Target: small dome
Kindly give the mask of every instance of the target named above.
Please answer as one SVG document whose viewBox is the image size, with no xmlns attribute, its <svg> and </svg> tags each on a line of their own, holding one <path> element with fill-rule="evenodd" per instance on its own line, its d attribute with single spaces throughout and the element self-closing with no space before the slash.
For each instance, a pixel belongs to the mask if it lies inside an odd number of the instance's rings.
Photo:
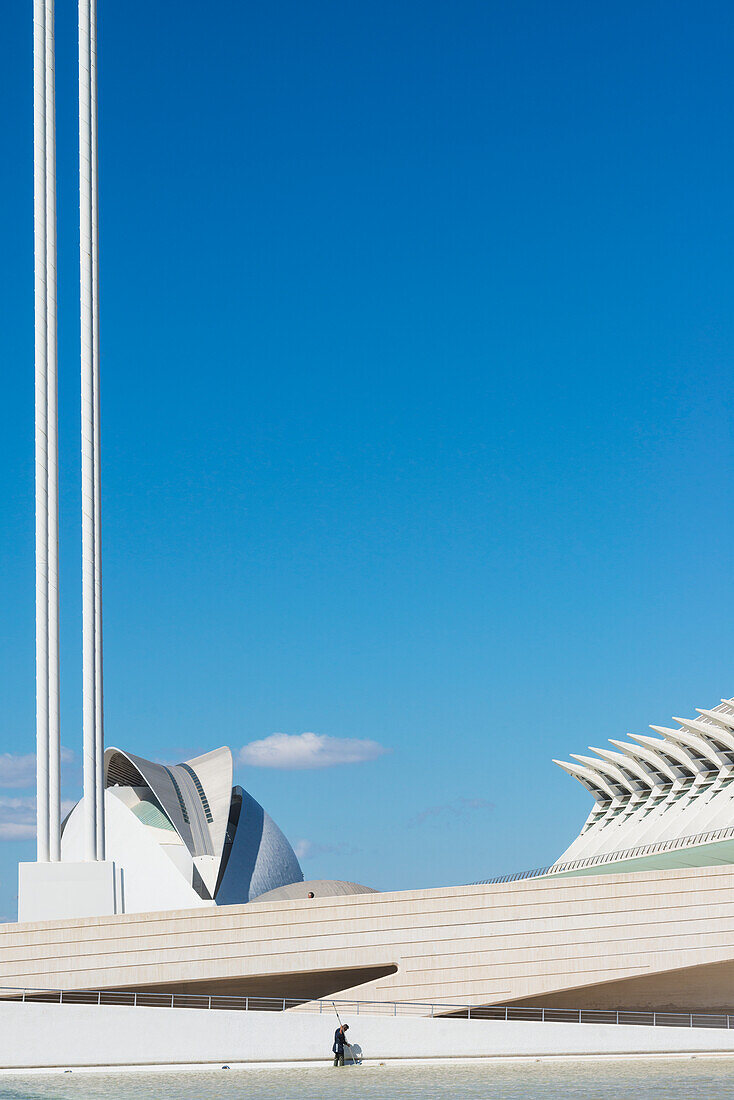
<svg viewBox="0 0 734 1100">
<path fill-rule="evenodd" d="M 296 882 L 273 889 L 253 899 L 255 902 L 297 900 L 310 900 L 308 894 L 313 892 L 314 898 L 319 898 L 378 893 L 374 888 L 351 882 L 336 880 L 313 880 Z"/>
</svg>

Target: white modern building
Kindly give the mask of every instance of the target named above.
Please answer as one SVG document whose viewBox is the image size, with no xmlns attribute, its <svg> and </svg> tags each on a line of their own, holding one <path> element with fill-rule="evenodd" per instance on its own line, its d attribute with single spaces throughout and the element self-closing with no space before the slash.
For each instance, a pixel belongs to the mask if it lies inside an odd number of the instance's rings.
<svg viewBox="0 0 734 1100">
<path fill-rule="evenodd" d="M 356 883 L 326 880 L 305 884 L 299 862 L 288 840 L 262 806 L 239 785 L 233 785 L 233 757 L 226 746 L 175 766 L 157 763 L 111 747 L 104 756 L 104 807 L 106 856 L 116 875 L 115 903 L 110 912 L 119 914 L 306 898 L 310 893 L 320 898 L 375 892 Z M 593 795 L 593 807 L 580 833 L 553 865 L 503 878 L 563 878 L 640 872 L 655 869 L 720 866 L 734 864 L 734 700 L 725 700 L 712 710 L 699 710 L 695 720 L 676 719 L 677 728 L 651 727 L 658 736 L 632 736 L 629 741 L 613 741 L 610 749 L 589 749 L 593 755 L 572 755 L 572 763 L 557 762 Z M 83 797 L 61 825 L 61 863 L 74 867 L 84 863 L 86 807 Z M 77 897 L 58 909 L 57 916 L 94 916 L 105 912 Z M 42 904 L 20 916 L 50 915 Z"/>
<path fill-rule="evenodd" d="M 241 786 L 233 786 L 233 759 L 230 749 L 223 747 L 191 760 L 171 766 L 150 761 L 114 748 L 107 748 L 104 761 L 106 855 L 116 868 L 118 877 L 117 912 L 140 912 L 249 902 L 264 893 L 304 880 L 294 850 L 273 820 Z M 61 859 L 75 865 L 84 859 L 84 834 L 85 806 L 82 798 L 62 825 Z"/>
<path fill-rule="evenodd" d="M 97 898 L 70 897 L 51 913 L 42 898 L 21 909 L 21 918 L 117 914 L 304 898 L 310 893 L 320 898 L 370 892 L 369 887 L 337 880 L 306 883 L 293 848 L 270 816 L 241 786 L 233 785 L 233 759 L 230 749 L 223 747 L 176 766 L 156 763 L 111 747 L 104 756 L 104 809 L 106 858 L 115 875 L 114 905 L 100 906 Z M 694 720 L 677 719 L 677 728 L 652 727 L 657 736 L 632 736 L 629 741 L 613 741 L 610 749 L 589 749 L 593 755 L 572 755 L 572 763 L 555 762 L 584 785 L 595 801 L 579 835 L 550 867 L 502 877 L 510 882 L 525 878 L 564 878 L 638 872 L 655 869 L 722 866 L 734 863 L 734 700 L 726 700 L 712 710 L 700 710 Z M 62 823 L 60 872 L 84 865 L 86 808 L 84 796 Z"/>
<path fill-rule="evenodd" d="M 555 761 L 593 795 L 594 804 L 582 831 L 550 870 L 554 873 L 611 873 L 669 867 L 706 866 L 734 863 L 734 700 L 728 698 L 711 710 L 698 710 L 696 719 L 675 718 L 676 728 L 651 726 L 656 736 L 632 735 L 628 741 L 611 741 L 609 749 L 589 749 L 590 755 L 572 755 L 572 763 Z"/>
</svg>

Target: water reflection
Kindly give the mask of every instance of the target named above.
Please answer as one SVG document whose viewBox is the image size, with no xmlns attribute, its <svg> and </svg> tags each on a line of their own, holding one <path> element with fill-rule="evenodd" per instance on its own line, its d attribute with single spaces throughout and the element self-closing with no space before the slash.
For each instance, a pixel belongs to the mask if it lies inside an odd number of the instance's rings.
<svg viewBox="0 0 734 1100">
<path fill-rule="evenodd" d="M 19 1074 L 0 1078 L 0 1100 L 140 1100 L 151 1096 L 159 1100 L 338 1100 L 550 1100 L 712 1100 L 734 1100 L 734 1059 L 698 1057 L 692 1059 L 503 1063 L 490 1062 L 400 1066 L 392 1063 L 335 1069 L 329 1065 L 282 1069 L 241 1069 L 171 1072 L 80 1073 L 26 1076 Z"/>
</svg>

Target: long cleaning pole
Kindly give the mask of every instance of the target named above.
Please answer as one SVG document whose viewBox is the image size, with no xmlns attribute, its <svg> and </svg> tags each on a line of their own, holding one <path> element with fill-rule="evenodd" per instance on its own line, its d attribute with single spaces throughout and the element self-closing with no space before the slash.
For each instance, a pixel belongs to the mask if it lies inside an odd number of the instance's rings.
<svg viewBox="0 0 734 1100">
<path fill-rule="evenodd" d="M 351 1053 L 351 1057 L 354 1064 L 357 1064 L 358 1060 L 350 1043 L 344 1038 L 345 1045 L 349 1047 Z M 331 1002 L 338 1020 L 340 1027 L 343 1027 L 343 1025 L 334 1001 Z"/>
</svg>

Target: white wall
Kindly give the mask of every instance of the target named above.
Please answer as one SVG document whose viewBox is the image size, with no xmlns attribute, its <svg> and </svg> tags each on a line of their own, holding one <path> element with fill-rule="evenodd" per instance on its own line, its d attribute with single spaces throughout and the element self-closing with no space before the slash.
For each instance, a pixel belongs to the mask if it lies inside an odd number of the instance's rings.
<svg viewBox="0 0 734 1100">
<path fill-rule="evenodd" d="M 115 794 L 112 788 L 105 791 L 106 859 L 116 864 L 122 875 L 122 887 L 117 909 L 118 913 L 132 913 L 200 907 L 212 907 L 215 903 L 202 900 L 191 885 L 192 860 L 186 849 L 182 868 L 167 854 L 170 849 L 178 857 L 173 845 L 160 845 L 153 835 L 155 831 L 143 825 Z M 64 830 L 62 841 L 62 869 L 67 862 L 84 860 L 83 805 L 80 801 L 72 812 Z M 66 915 L 62 908 L 57 911 L 47 906 L 42 917 L 25 917 L 29 920 L 51 919 Z M 100 915 L 115 911 L 108 909 L 100 911 Z"/>
<path fill-rule="evenodd" d="M 51 1005 L 0 1003 L 0 1068 L 108 1065 L 144 1065 L 329 1060 L 336 1020 L 332 1014 L 250 1012 L 110 1006 Z M 734 1052 L 734 1031 L 664 1027 L 488 1021 L 446 1020 L 412 1017 L 344 1015 L 353 1042 L 360 1045 L 366 1059 L 426 1058 L 488 1056 L 525 1056 L 691 1052 Z"/>
<path fill-rule="evenodd" d="M 58 919 L 109 915 L 121 911 L 122 887 L 121 871 L 110 861 L 92 861 L 88 862 L 36 862 L 19 864 L 19 882 L 18 905 L 20 921 L 38 922 L 54 918 Z"/>
</svg>

